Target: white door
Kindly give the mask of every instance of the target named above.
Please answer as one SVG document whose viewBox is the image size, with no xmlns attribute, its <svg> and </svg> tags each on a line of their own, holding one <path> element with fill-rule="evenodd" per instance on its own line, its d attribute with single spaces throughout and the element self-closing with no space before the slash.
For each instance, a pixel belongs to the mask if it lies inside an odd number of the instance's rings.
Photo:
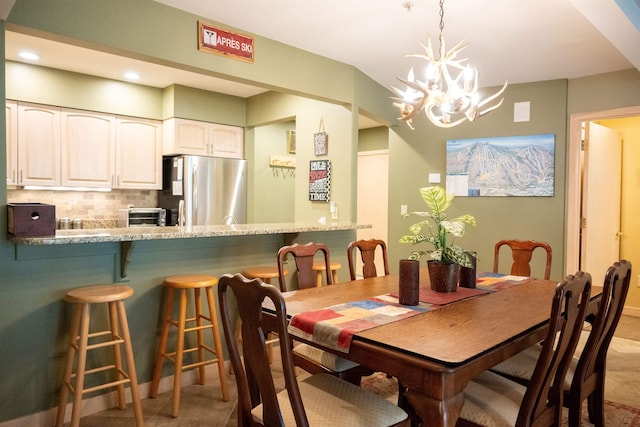
<svg viewBox="0 0 640 427">
<path fill-rule="evenodd" d="M 357 239 L 379 239 L 387 242 L 388 207 L 388 150 L 377 150 L 375 151 L 366 151 L 358 153 L 357 202 L 357 224 L 372 224 L 372 229 L 357 229 Z M 384 267 L 380 253 L 376 253 L 376 269 L 379 275 L 384 273 Z M 356 266 L 356 271 L 359 277 L 362 271 L 362 263 L 359 257 Z"/>
<path fill-rule="evenodd" d="M 591 273 L 596 284 L 601 283 L 607 268 L 615 261 L 619 260 L 620 250 L 619 238 L 620 228 L 621 166 L 621 139 L 618 133 L 612 129 L 593 123 L 589 123 L 586 136 L 588 143 L 584 156 L 582 208 L 583 227 L 582 225 L 580 269 Z"/>
</svg>

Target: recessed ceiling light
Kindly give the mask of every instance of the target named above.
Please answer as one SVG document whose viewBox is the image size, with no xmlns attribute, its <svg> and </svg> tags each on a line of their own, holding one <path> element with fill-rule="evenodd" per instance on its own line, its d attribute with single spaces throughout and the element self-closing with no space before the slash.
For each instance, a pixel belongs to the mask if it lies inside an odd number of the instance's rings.
<svg viewBox="0 0 640 427">
<path fill-rule="evenodd" d="M 27 51 L 23 51 L 19 53 L 19 55 L 20 57 L 27 60 L 39 60 L 40 58 L 40 56 L 33 52 Z"/>
<path fill-rule="evenodd" d="M 124 74 L 125 78 L 126 78 L 130 80 L 136 80 L 140 79 L 140 75 L 138 73 L 134 72 L 127 72 Z"/>
</svg>

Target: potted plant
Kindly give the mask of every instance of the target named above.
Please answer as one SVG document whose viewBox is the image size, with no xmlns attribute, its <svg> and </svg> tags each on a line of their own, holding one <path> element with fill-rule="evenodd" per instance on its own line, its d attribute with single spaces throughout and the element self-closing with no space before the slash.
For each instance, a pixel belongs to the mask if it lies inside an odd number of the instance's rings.
<svg viewBox="0 0 640 427">
<path fill-rule="evenodd" d="M 438 291 L 451 292 L 456 290 L 459 276 L 460 266 L 470 268 L 472 267 L 472 259 L 470 254 L 462 248 L 454 244 L 455 238 L 464 236 L 467 225 L 476 227 L 476 218 L 466 213 L 448 221 L 446 212 L 456 195 L 446 193 L 445 189 L 439 186 L 420 187 L 420 194 L 430 211 L 426 212 L 411 212 L 403 215 L 403 219 L 412 216 L 418 216 L 426 218 L 408 227 L 411 234 L 402 236 L 398 242 L 415 244 L 426 243 L 432 245 L 432 249 L 412 251 L 408 259 L 419 259 L 424 256 L 428 256 L 428 265 L 432 289 Z"/>
</svg>

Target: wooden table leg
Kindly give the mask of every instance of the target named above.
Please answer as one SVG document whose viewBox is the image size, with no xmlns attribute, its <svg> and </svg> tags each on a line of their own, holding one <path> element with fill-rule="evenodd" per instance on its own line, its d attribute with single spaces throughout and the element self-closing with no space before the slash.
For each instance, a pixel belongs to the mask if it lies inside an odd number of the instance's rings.
<svg viewBox="0 0 640 427">
<path fill-rule="evenodd" d="M 406 397 L 412 408 L 421 420 L 423 420 L 422 425 L 432 427 L 454 427 L 459 417 L 464 401 L 464 394 L 460 392 L 448 399 L 443 401 L 432 398 L 410 389 L 406 393 Z"/>
</svg>

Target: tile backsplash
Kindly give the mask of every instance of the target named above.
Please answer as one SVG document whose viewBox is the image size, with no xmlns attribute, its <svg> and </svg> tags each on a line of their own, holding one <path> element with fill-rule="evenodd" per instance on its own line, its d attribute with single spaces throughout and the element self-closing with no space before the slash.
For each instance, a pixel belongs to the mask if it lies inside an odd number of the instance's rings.
<svg viewBox="0 0 640 427">
<path fill-rule="evenodd" d="M 65 217 L 72 219 L 83 219 L 83 228 L 115 228 L 119 209 L 130 207 L 138 207 L 142 208 L 157 207 L 158 191 L 152 190 L 113 190 L 109 192 L 87 191 L 22 190 L 7 190 L 7 197 L 8 203 L 43 203 L 55 205 L 57 219 Z"/>
</svg>

